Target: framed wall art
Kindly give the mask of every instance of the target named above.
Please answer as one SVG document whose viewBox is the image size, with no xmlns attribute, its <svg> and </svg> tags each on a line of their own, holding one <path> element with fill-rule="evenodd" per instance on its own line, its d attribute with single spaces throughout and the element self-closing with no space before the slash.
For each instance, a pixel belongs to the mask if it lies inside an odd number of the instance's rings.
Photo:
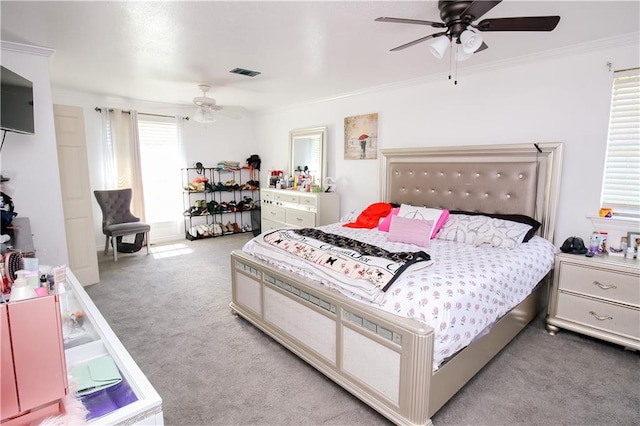
<svg viewBox="0 0 640 426">
<path fill-rule="evenodd" d="M 378 120 L 378 113 L 372 113 L 361 115 L 344 118 L 345 143 L 344 150 L 345 156 L 345 160 L 360 159 L 377 159 L 377 142 Z"/>
</svg>

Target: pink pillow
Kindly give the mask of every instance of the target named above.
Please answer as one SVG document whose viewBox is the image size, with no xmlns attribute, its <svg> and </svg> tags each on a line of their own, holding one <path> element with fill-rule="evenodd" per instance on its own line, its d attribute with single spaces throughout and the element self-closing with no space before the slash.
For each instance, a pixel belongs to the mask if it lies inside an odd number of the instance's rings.
<svg viewBox="0 0 640 426">
<path fill-rule="evenodd" d="M 437 238 L 436 237 L 438 232 L 444 225 L 448 219 L 450 214 L 449 210 L 442 210 L 440 217 L 433 228 L 431 239 Z"/>
<path fill-rule="evenodd" d="M 387 241 L 407 243 L 423 247 L 428 247 L 433 226 L 433 221 L 429 220 L 413 219 L 404 218 L 400 216 L 392 216 Z"/>
<path fill-rule="evenodd" d="M 393 216 L 397 216 L 400 209 L 398 206 L 397 208 L 393 208 L 390 214 L 385 217 L 380 223 L 378 226 L 378 230 L 385 232 L 388 232 L 391 222 L 391 220 Z"/>
</svg>

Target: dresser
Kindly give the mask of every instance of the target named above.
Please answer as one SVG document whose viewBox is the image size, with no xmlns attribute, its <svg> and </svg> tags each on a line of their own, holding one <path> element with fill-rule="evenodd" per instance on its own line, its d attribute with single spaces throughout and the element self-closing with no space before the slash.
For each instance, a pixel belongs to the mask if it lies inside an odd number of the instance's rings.
<svg viewBox="0 0 640 426">
<path fill-rule="evenodd" d="M 559 254 L 556 260 L 555 271 L 547 319 L 547 331 L 553 335 L 561 329 L 566 329 L 618 344 L 630 349 L 640 350 L 640 264 L 638 260 L 609 256 L 589 258 L 581 255 Z"/>
<path fill-rule="evenodd" d="M 340 211 L 339 194 L 334 192 L 328 193 L 319 193 L 274 189 L 261 189 L 261 232 L 286 227 L 302 228 L 307 227 L 313 227 L 333 223 L 339 221 Z"/>
</svg>

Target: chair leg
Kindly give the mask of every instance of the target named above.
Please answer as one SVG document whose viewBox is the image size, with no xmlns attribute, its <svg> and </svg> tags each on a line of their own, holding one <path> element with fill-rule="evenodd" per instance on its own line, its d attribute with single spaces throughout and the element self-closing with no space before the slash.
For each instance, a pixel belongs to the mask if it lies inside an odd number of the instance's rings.
<svg viewBox="0 0 640 426">
<path fill-rule="evenodd" d="M 114 241 L 113 252 L 113 256 L 114 262 L 117 262 L 117 246 L 116 239 L 112 239 L 113 243 Z"/>
<path fill-rule="evenodd" d="M 146 246 L 147 252 L 147 256 L 149 253 L 150 247 L 149 236 L 149 232 L 146 232 L 145 235 Z"/>
<path fill-rule="evenodd" d="M 104 253 L 105 257 L 108 253 L 110 238 L 107 234 L 105 241 L 105 246 Z"/>
</svg>

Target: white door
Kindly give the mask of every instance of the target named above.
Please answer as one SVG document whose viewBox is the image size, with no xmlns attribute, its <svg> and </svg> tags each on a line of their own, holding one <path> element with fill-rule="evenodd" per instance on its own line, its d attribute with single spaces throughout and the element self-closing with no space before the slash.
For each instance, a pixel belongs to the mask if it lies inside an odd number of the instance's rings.
<svg viewBox="0 0 640 426">
<path fill-rule="evenodd" d="M 61 187 L 64 217 L 68 251 L 69 266 L 81 284 L 85 286 L 99 282 L 99 272 L 95 240 L 88 166 L 85 132 L 82 108 L 69 106 L 54 105 L 54 114 Z"/>
</svg>

